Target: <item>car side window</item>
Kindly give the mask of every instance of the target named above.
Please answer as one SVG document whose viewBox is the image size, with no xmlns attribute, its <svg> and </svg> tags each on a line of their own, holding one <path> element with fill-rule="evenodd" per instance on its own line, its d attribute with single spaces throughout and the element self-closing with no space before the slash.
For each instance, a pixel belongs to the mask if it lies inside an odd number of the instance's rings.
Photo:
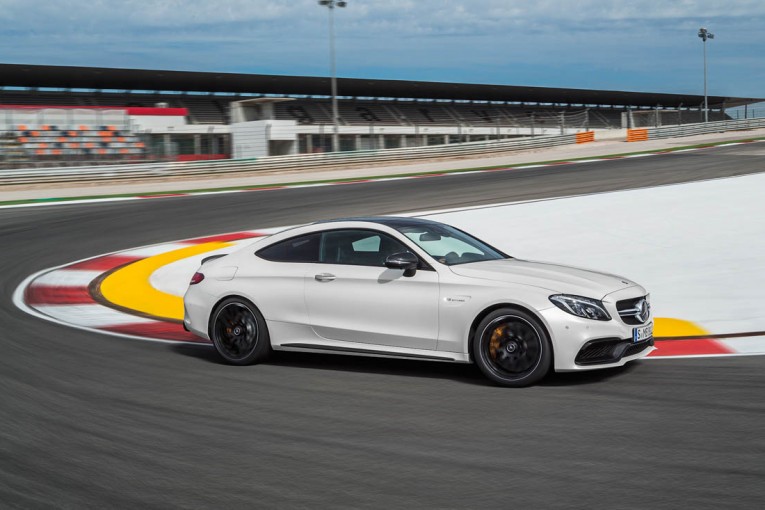
<svg viewBox="0 0 765 510">
<path fill-rule="evenodd" d="M 286 240 L 264 248 L 256 252 L 257 256 L 270 261 L 281 262 L 306 263 L 314 263 L 318 261 L 319 257 L 319 249 L 321 234 L 317 233 L 313 233 Z"/>
<path fill-rule="evenodd" d="M 369 230 L 336 230 L 322 233 L 320 246 L 319 261 L 324 263 L 384 267 L 385 259 L 391 254 L 410 251 L 403 243 L 385 234 Z"/>
</svg>

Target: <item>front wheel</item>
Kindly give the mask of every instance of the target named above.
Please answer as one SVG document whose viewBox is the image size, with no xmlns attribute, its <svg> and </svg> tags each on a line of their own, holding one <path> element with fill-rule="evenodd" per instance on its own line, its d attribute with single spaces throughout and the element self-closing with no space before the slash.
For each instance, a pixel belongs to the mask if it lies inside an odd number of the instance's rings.
<svg viewBox="0 0 765 510">
<path fill-rule="evenodd" d="M 222 301 L 215 309 L 211 315 L 210 326 L 210 337 L 217 351 L 227 362 L 237 365 L 246 365 L 260 362 L 266 359 L 270 351 L 270 338 L 264 318 L 253 304 L 246 300 L 234 297 Z"/>
<path fill-rule="evenodd" d="M 547 334 L 536 318 L 525 312 L 511 308 L 504 308 L 492 312 L 480 322 L 473 339 L 473 352 L 476 363 L 485 376 L 498 385 L 513 387 L 521 387 L 534 384 L 542 379 L 549 370 L 553 359 L 551 343 Z"/>
</svg>

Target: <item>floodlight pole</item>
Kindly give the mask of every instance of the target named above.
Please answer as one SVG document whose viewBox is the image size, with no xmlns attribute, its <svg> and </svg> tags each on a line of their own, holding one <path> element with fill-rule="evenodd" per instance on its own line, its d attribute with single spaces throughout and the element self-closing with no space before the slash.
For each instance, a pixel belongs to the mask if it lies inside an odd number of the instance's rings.
<svg viewBox="0 0 765 510">
<path fill-rule="evenodd" d="M 708 107 L 707 84 L 707 60 L 706 43 L 708 39 L 714 39 L 714 34 L 710 33 L 705 27 L 700 28 L 698 33 L 698 37 L 702 39 L 703 45 L 704 76 L 704 122 L 707 123 L 708 121 Z"/>
<path fill-rule="evenodd" d="M 345 8 L 348 2 L 341 0 L 319 0 L 319 5 L 327 7 L 329 12 L 329 34 L 330 44 L 331 78 L 332 114 L 333 127 L 332 146 L 332 151 L 336 153 L 339 149 L 339 118 L 337 100 L 336 58 L 335 53 L 335 40 L 334 17 L 334 11 L 336 7 L 341 8 Z"/>
</svg>

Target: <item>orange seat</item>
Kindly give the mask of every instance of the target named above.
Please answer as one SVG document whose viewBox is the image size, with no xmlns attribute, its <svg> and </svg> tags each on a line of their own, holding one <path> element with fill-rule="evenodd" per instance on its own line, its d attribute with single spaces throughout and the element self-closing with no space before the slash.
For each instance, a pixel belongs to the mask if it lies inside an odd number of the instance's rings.
<svg viewBox="0 0 765 510">
<path fill-rule="evenodd" d="M 59 155 L 61 154 L 61 150 L 59 149 L 54 149 L 51 151 L 53 155 Z"/>
<path fill-rule="evenodd" d="M 46 131 L 50 130 L 50 126 L 48 125 L 42 125 L 41 128 L 41 130 Z"/>
<path fill-rule="evenodd" d="M 98 149 L 98 153 L 101 154 L 106 154 L 106 150 L 104 149 Z"/>
<path fill-rule="evenodd" d="M 68 135 L 71 137 L 75 137 L 77 136 L 77 132 L 72 130 L 73 131 L 68 131 Z"/>
<path fill-rule="evenodd" d="M 123 143 L 125 142 L 125 138 L 123 137 L 118 137 L 117 140 L 118 142 Z"/>
<path fill-rule="evenodd" d="M 31 133 L 30 133 L 32 137 L 37 137 L 39 136 L 39 132 L 37 131 L 31 131 Z"/>
<path fill-rule="evenodd" d="M 19 137 L 18 140 L 21 143 L 27 143 L 28 139 L 27 137 Z"/>
<path fill-rule="evenodd" d="M 138 142 L 134 145 L 139 148 L 144 148 L 144 146 L 145 146 L 143 142 Z"/>
<path fill-rule="evenodd" d="M 87 142 L 86 144 L 85 142 L 85 147 L 88 148 L 94 148 L 95 146 L 93 142 Z"/>
<path fill-rule="evenodd" d="M 80 131 L 88 131 L 89 129 L 89 127 L 85 125 L 80 125 L 79 128 Z"/>
<path fill-rule="evenodd" d="M 127 154 L 129 153 L 128 149 L 124 148 L 122 149 L 120 149 L 120 153 L 123 154 Z"/>
<path fill-rule="evenodd" d="M 78 143 L 70 143 L 67 145 L 71 148 L 79 148 L 80 146 L 80 144 Z"/>
<path fill-rule="evenodd" d="M 62 143 L 67 141 L 67 138 L 65 137 L 59 137 L 58 140 L 58 142 L 62 142 Z"/>
<path fill-rule="evenodd" d="M 25 125 L 18 125 L 17 128 L 18 131 L 25 131 L 27 130 L 27 126 Z"/>
<path fill-rule="evenodd" d="M 116 131 L 116 128 L 117 127 L 109 125 L 111 126 L 107 126 L 107 129 L 110 131 Z"/>
<path fill-rule="evenodd" d="M 47 148 L 48 146 L 48 144 L 46 143 L 39 143 L 38 147 L 43 148 Z"/>
<path fill-rule="evenodd" d="M 38 155 L 44 155 L 46 151 L 42 149 L 38 149 L 34 152 Z"/>
</svg>

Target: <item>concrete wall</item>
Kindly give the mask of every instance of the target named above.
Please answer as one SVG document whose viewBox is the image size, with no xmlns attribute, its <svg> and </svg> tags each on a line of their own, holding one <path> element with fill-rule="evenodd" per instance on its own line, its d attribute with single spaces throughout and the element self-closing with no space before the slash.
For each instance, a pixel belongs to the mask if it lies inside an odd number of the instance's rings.
<svg viewBox="0 0 765 510">
<path fill-rule="evenodd" d="M 295 121 L 262 120 L 256 121 L 235 123 L 231 125 L 232 143 L 233 158 L 255 158 L 276 155 L 297 154 L 297 134 Z M 271 141 L 277 141 L 280 143 L 268 143 Z"/>
</svg>

